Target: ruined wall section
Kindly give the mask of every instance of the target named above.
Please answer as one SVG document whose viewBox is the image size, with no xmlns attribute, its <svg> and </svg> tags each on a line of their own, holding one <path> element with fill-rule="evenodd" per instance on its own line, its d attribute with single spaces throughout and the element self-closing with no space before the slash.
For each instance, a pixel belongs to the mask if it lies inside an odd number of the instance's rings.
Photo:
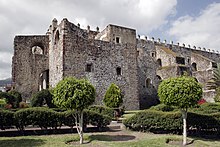
<svg viewBox="0 0 220 147">
<path fill-rule="evenodd" d="M 137 39 L 137 51 L 138 57 L 137 55 L 138 65 L 138 84 L 140 103 L 140 108 L 143 109 L 147 108 L 158 103 L 157 89 L 160 81 L 156 73 L 158 66 L 157 67 L 156 56 L 156 51 L 154 42 L 149 41 L 141 39 Z"/>
<path fill-rule="evenodd" d="M 217 63 L 220 63 L 220 54 L 218 53 L 211 52 L 207 51 L 199 50 L 192 49 L 192 53 L 193 52 L 197 54 L 201 54 L 201 55 L 214 61 Z"/>
<path fill-rule="evenodd" d="M 104 41 L 87 39 L 87 34 L 82 35 L 83 31 L 75 26 L 74 24 L 67 22 L 65 23 L 67 32 L 65 36 L 64 57 L 64 76 L 74 76 L 78 78 L 86 78 L 95 86 L 97 94 L 96 104 L 103 104 L 104 95 L 108 87 L 113 83 L 117 84 L 122 90 L 124 94 L 124 104 L 125 108 L 129 110 L 134 109 L 139 109 L 139 102 L 137 84 L 137 75 L 136 44 L 128 43 L 124 44 L 120 43 L 116 44 L 112 42 L 108 42 Z M 91 66 L 91 71 L 87 71 L 87 65 Z M 117 70 L 117 68 L 120 68 L 120 75 Z"/>
<path fill-rule="evenodd" d="M 65 32 L 64 22 L 63 21 L 58 25 L 57 21 L 55 18 L 52 22 L 52 24 L 49 29 L 49 31 L 48 33 L 50 37 L 49 50 L 49 82 L 52 87 L 56 86 L 56 85 L 59 81 L 63 79 L 63 63 L 64 53 L 63 49 Z"/>
<path fill-rule="evenodd" d="M 40 82 L 40 74 L 49 68 L 48 65 L 48 47 L 49 39 L 47 35 L 41 35 L 37 36 L 16 36 L 14 39 L 14 55 L 12 65 L 12 75 L 13 81 L 15 84 L 15 90 L 21 92 L 25 102 L 26 99 L 28 102 L 30 97 L 31 99 L 32 94 L 38 91 Z M 33 47 L 38 47 L 42 49 L 42 52 L 36 53 Z"/>
</svg>

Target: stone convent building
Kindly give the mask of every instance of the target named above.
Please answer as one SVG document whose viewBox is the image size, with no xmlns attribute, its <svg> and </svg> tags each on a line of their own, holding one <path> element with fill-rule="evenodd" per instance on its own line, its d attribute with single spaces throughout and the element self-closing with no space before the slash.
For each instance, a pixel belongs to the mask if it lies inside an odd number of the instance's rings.
<svg viewBox="0 0 220 147">
<path fill-rule="evenodd" d="M 65 77 L 72 76 L 79 78 L 87 78 L 96 88 L 97 94 L 96 103 L 101 105 L 105 92 L 111 83 L 116 83 L 122 90 L 124 94 L 124 105 L 126 109 L 143 109 L 158 103 L 157 90 L 160 81 L 167 78 L 181 75 L 186 72 L 197 79 L 203 86 L 203 98 L 209 101 L 213 101 L 214 91 L 206 89 L 206 83 L 212 76 L 212 71 L 220 61 L 220 56 L 217 52 L 203 48 L 181 44 L 177 44 L 162 42 L 158 40 L 137 37 L 136 30 L 110 24 L 102 31 L 97 30 L 93 32 L 88 25 L 88 29 L 81 29 L 79 25 L 75 25 L 64 18 L 59 24 L 55 18 L 45 35 L 21 36 L 14 37 L 14 52 L 12 68 L 12 75 L 16 90 L 22 93 L 24 99 L 28 101 L 32 94 L 42 89 L 48 88 L 50 86 L 54 87 L 61 80 Z"/>
</svg>

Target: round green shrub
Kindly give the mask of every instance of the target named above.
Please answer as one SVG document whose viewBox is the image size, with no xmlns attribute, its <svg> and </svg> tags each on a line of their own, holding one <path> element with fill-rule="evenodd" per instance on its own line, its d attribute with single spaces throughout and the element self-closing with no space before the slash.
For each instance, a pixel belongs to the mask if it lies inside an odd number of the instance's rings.
<svg viewBox="0 0 220 147">
<path fill-rule="evenodd" d="M 112 108 L 117 108 L 122 105 L 123 101 L 123 97 L 122 93 L 120 89 L 116 84 L 112 83 L 108 89 L 107 90 L 104 97 L 103 101 L 106 106 Z"/>
</svg>

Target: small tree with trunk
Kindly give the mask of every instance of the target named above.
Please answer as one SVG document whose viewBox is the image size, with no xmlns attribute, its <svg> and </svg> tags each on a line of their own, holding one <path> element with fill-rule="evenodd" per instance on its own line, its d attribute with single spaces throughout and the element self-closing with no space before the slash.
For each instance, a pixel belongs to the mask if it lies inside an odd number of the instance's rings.
<svg viewBox="0 0 220 147">
<path fill-rule="evenodd" d="M 202 98 L 202 88 L 201 86 L 194 78 L 185 76 L 180 76 L 182 77 L 176 77 L 164 80 L 163 80 L 159 86 L 158 91 L 158 95 L 160 99 L 161 102 L 167 105 L 174 106 L 176 106 L 181 109 L 180 110 L 182 114 L 183 122 L 183 145 L 186 145 L 187 141 L 186 142 L 187 136 L 187 132 L 186 128 L 187 124 L 186 120 L 187 118 L 187 110 L 188 108 L 196 106 L 198 101 Z"/>
<path fill-rule="evenodd" d="M 92 104 L 95 100 L 95 89 L 92 84 L 87 81 L 88 80 L 82 79 L 78 80 L 78 79 L 72 77 L 68 77 L 59 82 L 56 86 L 53 91 L 53 103 L 59 107 L 64 108 L 75 111 L 74 115 L 77 131 L 80 137 L 80 144 L 83 144 L 83 110 Z"/>
</svg>

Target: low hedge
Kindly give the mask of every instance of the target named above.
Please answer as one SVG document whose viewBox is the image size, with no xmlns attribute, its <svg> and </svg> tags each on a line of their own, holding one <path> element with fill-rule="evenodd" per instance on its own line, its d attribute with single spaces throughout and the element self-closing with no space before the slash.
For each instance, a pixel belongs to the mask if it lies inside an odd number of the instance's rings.
<svg viewBox="0 0 220 147">
<path fill-rule="evenodd" d="M 6 110 L 0 110 L 0 129 L 3 130 L 14 125 L 15 124 L 14 121 L 14 112 Z"/>
<path fill-rule="evenodd" d="M 72 116 L 76 113 L 73 111 L 68 111 L 58 112 L 48 108 L 44 107 L 35 107 L 31 108 L 21 109 L 15 112 L 6 110 L 1 110 L 0 113 L 0 125 L 1 129 L 3 129 L 8 126 L 16 126 L 18 130 L 24 131 L 25 127 L 29 125 L 36 127 L 40 127 L 42 129 L 48 129 L 49 127 L 57 129 L 57 127 L 61 127 L 63 125 L 72 127 L 75 126 L 75 118 Z M 84 113 L 84 121 L 85 125 L 89 124 L 99 127 L 97 128 L 106 127 L 111 121 L 111 117 L 104 115 L 98 113 L 90 110 L 85 110 Z"/>
<path fill-rule="evenodd" d="M 178 109 L 172 106 L 170 106 L 163 104 L 160 104 L 150 107 L 150 110 L 163 111 L 164 112 L 177 111 Z"/>
<path fill-rule="evenodd" d="M 180 119 L 181 115 L 180 113 L 176 112 L 165 112 L 150 110 L 146 110 L 137 113 L 133 116 L 125 120 L 123 120 L 123 124 L 128 128 L 132 130 L 139 131 L 161 132 L 167 131 L 168 132 L 178 133 L 182 131 L 182 120 Z"/>
<path fill-rule="evenodd" d="M 93 111 L 94 111 L 100 114 L 102 114 L 108 116 L 112 118 L 114 118 L 114 112 L 115 114 L 114 109 L 107 107 L 98 105 L 94 105 L 92 106 L 91 106 L 87 109 Z"/>
<path fill-rule="evenodd" d="M 190 109 L 190 111 L 198 113 L 207 114 L 216 113 L 220 112 L 220 103 L 204 103 L 200 105 L 199 106 L 198 108 L 194 108 Z"/>
<path fill-rule="evenodd" d="M 16 112 L 14 116 L 17 123 L 17 127 L 21 130 L 23 130 L 25 126 L 30 125 L 35 126 L 46 129 L 49 127 L 55 128 L 59 125 L 60 119 L 59 120 L 60 116 L 59 113 L 49 109 L 41 107 L 34 107 L 36 108 L 32 108 L 22 109 Z"/>
<path fill-rule="evenodd" d="M 131 117 L 123 121 L 124 125 L 128 128 L 132 130 L 139 131 L 146 131 L 164 133 L 168 133 L 181 134 L 183 125 L 182 120 L 181 113 L 176 111 L 177 112 L 166 112 L 149 110 L 145 110 L 145 111 L 140 112 Z M 188 129 L 199 131 L 211 131 L 218 132 L 220 129 L 220 113 L 206 114 L 202 114 L 189 112 L 188 114 L 187 121 Z"/>
</svg>

